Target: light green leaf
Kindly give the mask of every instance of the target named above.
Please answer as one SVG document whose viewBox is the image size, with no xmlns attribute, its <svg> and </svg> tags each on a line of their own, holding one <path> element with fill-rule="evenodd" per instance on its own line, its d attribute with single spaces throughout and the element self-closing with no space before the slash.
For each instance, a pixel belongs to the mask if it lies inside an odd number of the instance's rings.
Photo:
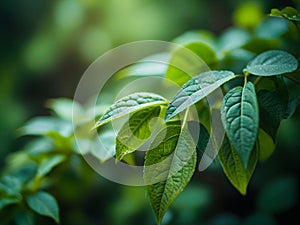
<svg viewBox="0 0 300 225">
<path fill-rule="evenodd" d="M 151 106 L 167 104 L 167 100 L 161 96 L 153 93 L 141 92 L 137 93 L 135 93 L 122 98 L 113 104 L 104 114 L 99 120 L 96 124 L 95 127 L 96 128 L 100 126 L 117 118 L 124 116 L 141 109 Z"/>
<path fill-rule="evenodd" d="M 55 132 L 60 134 L 61 136 L 65 137 L 69 137 L 72 133 L 73 132 L 73 128 L 72 123 L 70 123 L 60 119 L 51 117 L 36 117 L 27 122 L 24 126 L 17 130 L 20 135 L 48 135 L 49 133 L 53 133 Z"/>
<path fill-rule="evenodd" d="M 166 78 L 171 80 L 175 82 L 179 85 L 181 85 L 188 81 L 192 77 L 202 72 L 210 70 L 207 65 L 211 66 L 218 61 L 215 51 L 208 45 L 202 42 L 193 42 L 185 45 L 176 49 L 170 59 L 168 68 L 166 74 Z"/>
<path fill-rule="evenodd" d="M 244 87 L 239 86 L 232 89 L 225 95 L 222 106 L 221 113 L 222 122 L 224 126 L 229 139 L 232 143 L 236 150 L 245 168 L 247 168 L 249 158 L 256 141 L 259 125 L 259 112 L 256 94 L 254 85 L 250 82 L 246 82 Z"/>
<path fill-rule="evenodd" d="M 175 38 L 172 42 L 177 43 L 181 45 L 185 45 L 194 42 L 201 42 L 209 45 L 210 46 L 214 46 L 216 41 L 216 38 L 213 33 L 206 30 L 198 30 L 194 31 L 190 31 L 186 32 L 179 36 Z"/>
<path fill-rule="evenodd" d="M 258 137 L 259 149 L 259 159 L 260 161 L 264 161 L 268 159 L 273 153 L 276 147 L 274 142 L 270 136 L 262 129 L 259 129 Z"/>
<path fill-rule="evenodd" d="M 65 160 L 67 158 L 63 155 L 53 155 L 55 156 L 50 156 L 44 159 L 40 164 L 38 168 L 37 175 L 37 177 L 42 177 L 46 175 L 48 173 L 56 166 Z"/>
<path fill-rule="evenodd" d="M 269 17 L 260 24 L 259 25 L 255 30 L 256 36 L 260 38 L 267 40 L 265 41 L 273 39 L 274 40 L 278 39 L 279 37 L 289 31 L 289 23 L 288 21 L 281 18 Z"/>
<path fill-rule="evenodd" d="M 160 77 L 165 75 L 167 68 L 167 64 L 161 62 L 151 61 L 143 61 L 139 62 L 136 62 L 138 63 L 129 66 L 119 72 L 118 73 L 118 77 L 119 79 L 127 76 L 160 76 Z"/>
<path fill-rule="evenodd" d="M 27 198 L 27 203 L 30 208 L 37 213 L 41 215 L 46 216 L 53 218 L 56 222 L 57 223 L 59 223 L 59 210 L 58 205 L 56 200 L 53 196 L 48 193 L 44 192 L 37 192 L 37 193 L 30 195 Z"/>
<path fill-rule="evenodd" d="M 137 112 L 132 115 L 129 119 L 122 127 L 119 132 L 117 136 L 116 143 L 116 160 L 120 160 L 126 155 L 133 152 L 143 145 L 148 139 L 151 135 L 152 132 L 155 128 L 156 123 L 157 124 L 158 120 L 152 120 L 159 116 L 160 110 L 160 106 L 157 107 L 152 107 L 146 108 Z"/>
<path fill-rule="evenodd" d="M 51 99 L 47 101 L 46 106 L 53 110 L 57 116 L 64 120 L 72 122 L 74 118 L 74 120 L 75 122 L 81 120 L 79 119 L 83 118 L 85 113 L 83 109 L 79 103 L 74 101 L 70 99 L 64 98 L 60 98 L 56 99 Z"/>
<path fill-rule="evenodd" d="M 174 200 L 183 190 L 191 178 L 195 169 L 196 163 L 196 156 L 195 145 L 193 139 L 186 128 L 181 129 L 181 126 L 175 125 L 170 125 L 160 131 L 152 143 L 150 149 L 146 154 L 145 160 L 144 177 L 146 184 L 151 184 L 147 186 L 147 193 L 158 224 L 160 224 L 163 217 L 170 205 Z"/>
<path fill-rule="evenodd" d="M 219 39 L 218 46 L 220 50 L 224 53 L 230 52 L 232 50 L 240 47 L 247 43 L 250 39 L 251 41 L 251 35 L 246 30 L 237 28 L 230 28 L 223 33 Z"/>
<path fill-rule="evenodd" d="M 193 78 L 183 85 L 181 89 L 177 93 L 174 98 L 169 105 L 166 113 L 165 120 L 168 120 L 184 110 L 199 101 L 204 98 L 223 84 L 228 81 L 234 78 L 235 76 L 233 72 L 224 70 L 225 71 L 211 71 L 205 72 Z"/>
<path fill-rule="evenodd" d="M 270 16 L 277 16 L 282 17 L 291 21 L 298 22 L 300 22 L 300 13 L 297 11 L 298 10 L 292 7 L 288 6 L 281 10 L 275 8 L 271 10 Z"/>
<path fill-rule="evenodd" d="M 249 162 L 247 168 L 245 169 L 242 161 L 241 160 L 237 151 L 225 135 L 222 146 L 218 154 L 218 157 L 224 172 L 227 177 L 232 184 L 241 194 L 245 195 L 246 193 L 248 184 L 256 166 L 258 156 L 257 155 L 257 151 L 256 146 L 251 153 L 251 154 L 249 158 Z"/>
<path fill-rule="evenodd" d="M 298 62 L 296 58 L 292 55 L 284 51 L 278 50 L 270 50 L 265 52 L 264 52 L 255 57 L 251 62 L 249 62 L 245 70 L 246 71 L 254 75 L 265 76 L 271 76 L 278 75 L 295 71 L 296 70 L 298 66 Z"/>
</svg>

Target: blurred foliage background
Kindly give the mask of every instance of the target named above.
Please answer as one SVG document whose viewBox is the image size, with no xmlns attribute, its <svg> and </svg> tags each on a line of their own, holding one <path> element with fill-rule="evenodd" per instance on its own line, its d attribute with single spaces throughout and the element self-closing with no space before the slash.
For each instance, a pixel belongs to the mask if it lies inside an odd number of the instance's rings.
<svg viewBox="0 0 300 225">
<path fill-rule="evenodd" d="M 231 25 L 246 27 L 261 20 L 269 13 L 271 8 L 282 8 L 288 5 L 297 7 L 296 2 L 271 0 L 259 1 L 215 0 L 217 1 L 179 0 L 49 0 L 0 0 L 1 35 L 0 68 L 0 167 L 4 167 L 6 156 L 10 153 L 21 149 L 30 137 L 16 138 L 16 129 L 20 127 L 30 118 L 42 115 L 49 115 L 50 111 L 44 106 L 48 98 L 67 97 L 72 98 L 78 82 L 85 70 L 97 57 L 118 45 L 138 40 L 153 39 L 169 41 L 186 31 L 197 29 L 206 29 L 218 34 Z M 206 172 L 197 174 L 189 185 L 172 206 L 165 218 L 164 224 L 205 224 L 209 225 L 260 224 L 270 225 L 291 224 L 293 219 L 298 220 L 299 205 L 300 113 L 299 108 L 291 119 L 281 124 L 278 140 L 278 147 L 272 157 L 257 168 L 251 182 L 248 195 L 244 198 L 229 184 L 218 165 L 213 166 Z M 138 224 L 155 224 L 154 218 L 142 187 L 127 187 L 112 183 L 94 173 L 85 163 L 82 161 L 77 171 L 66 169 L 54 172 L 64 179 L 51 190 L 57 198 L 61 209 L 62 224 L 102 224 L 115 225 Z M 40 218 L 39 224 L 53 224 L 50 219 Z M 2 213 L 0 223 L 6 215 Z"/>
</svg>

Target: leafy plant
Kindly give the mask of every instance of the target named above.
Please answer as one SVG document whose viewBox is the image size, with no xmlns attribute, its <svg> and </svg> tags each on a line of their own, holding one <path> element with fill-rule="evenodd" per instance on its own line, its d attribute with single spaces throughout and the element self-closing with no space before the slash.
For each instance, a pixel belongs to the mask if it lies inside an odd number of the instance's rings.
<svg viewBox="0 0 300 225">
<path fill-rule="evenodd" d="M 268 159 L 276 148 L 277 131 L 282 120 L 292 116 L 299 104 L 299 60 L 300 50 L 293 44 L 299 40 L 299 33 L 295 32 L 295 27 L 299 26 L 299 13 L 290 7 L 282 10 L 273 9 L 270 15 L 283 18 L 270 17 L 251 29 L 246 29 L 234 27 L 227 30 L 218 38 L 208 31 L 190 31 L 176 38 L 174 42 L 181 44 L 181 48 L 175 50 L 170 59 L 171 65 L 167 66 L 153 63 L 149 64 L 133 65 L 115 75 L 120 79 L 133 78 L 139 76 L 157 76 L 166 78 L 182 86 L 170 100 L 156 93 L 144 92 L 134 93 L 120 99 L 111 105 L 101 104 L 97 106 L 98 120 L 95 125 L 89 113 L 91 109 L 67 99 L 50 100 L 46 105 L 54 112 L 56 116 L 34 118 L 17 131 L 20 135 L 34 136 L 33 140 L 22 150 L 11 154 L 7 160 L 7 165 L 0 179 L 0 209 L 8 222 L 12 220 L 18 224 L 34 224 L 34 213 L 51 218 L 56 222 L 60 221 L 58 204 L 51 192 L 51 188 L 57 181 L 55 170 L 63 171 L 70 167 L 74 170 L 81 169 L 73 163 L 82 160 L 81 154 L 91 154 L 103 162 L 115 156 L 117 164 L 122 160 L 132 165 L 142 161 L 144 168 L 144 178 L 147 195 L 159 225 L 170 205 L 185 188 L 196 171 L 197 162 L 202 157 L 221 165 L 225 175 L 231 183 L 242 195 L 246 195 L 249 182 L 258 162 Z M 192 63 L 184 60 L 180 53 L 187 49 L 202 59 L 212 70 L 200 69 L 200 73 L 196 73 Z M 225 129 L 225 134 L 220 145 L 215 141 L 217 135 L 212 127 L 211 119 L 213 111 L 218 111 L 221 124 L 220 130 Z M 262 194 L 258 203 L 260 209 L 275 212 L 282 210 L 277 208 L 269 210 L 267 204 L 274 196 Z M 122 118 L 126 118 L 117 135 L 113 135 L 108 123 Z M 94 136 L 89 133 L 92 128 L 101 139 L 109 151 L 97 149 Z M 206 100 L 218 90 L 222 90 L 224 96 L 221 102 L 211 102 Z M 275 188 L 278 193 L 289 188 L 276 182 Z M 172 65 L 179 63 L 189 70 L 184 72 Z M 136 151 L 143 146 L 148 151 L 142 156 Z M 294 180 L 288 179 L 295 190 L 296 186 Z M 74 135 L 73 126 L 76 131 L 77 144 Z M 208 145 L 213 152 L 205 151 Z M 72 121 L 72 106 L 75 113 Z M 286 205 L 294 204 L 291 199 Z M 111 94 L 111 89 L 106 92 Z"/>
<path fill-rule="evenodd" d="M 196 105 L 197 112 L 201 114 L 201 108 L 208 107 L 207 102 L 202 101 L 219 87 L 223 87 L 224 98 L 220 107 L 214 107 L 220 109 L 222 122 L 226 132 L 222 145 L 218 154 L 218 159 L 227 177 L 235 188 L 242 194 L 246 194 L 248 184 L 258 162 L 260 158 L 267 159 L 272 153 L 276 140 L 276 134 L 281 120 L 291 116 L 288 105 L 294 104 L 290 96 L 286 78 L 291 78 L 291 73 L 298 69 L 298 61 L 296 57 L 284 50 L 274 49 L 258 52 L 252 50 L 257 41 L 252 42 L 250 34 L 245 33 L 246 37 L 245 41 L 225 51 L 221 48 L 221 52 L 211 52 L 212 48 L 208 47 L 199 49 L 200 45 L 207 46 L 201 40 L 201 33 L 199 33 L 199 40 L 185 41 L 184 47 L 195 53 L 209 63 L 215 60 L 216 55 L 223 55 L 218 59 L 220 68 L 226 61 L 227 57 L 233 52 L 237 50 L 250 55 L 249 48 L 253 54 L 260 53 L 248 61 L 241 74 L 228 70 L 215 70 L 203 72 L 186 81 L 187 75 L 180 71 L 176 71 L 175 66 L 167 66 L 166 77 L 180 84 L 184 83 L 179 91 L 169 102 L 166 111 L 163 110 L 166 104 L 165 100 L 158 104 L 152 97 L 153 93 L 136 93 L 124 98 L 113 104 L 107 112 L 97 121 L 96 128 L 101 127 L 103 121 L 107 121 L 106 117 L 113 118 L 122 115 L 130 114 L 129 120 L 125 123 L 128 130 L 121 129 L 117 136 L 116 145 L 117 159 L 120 160 L 125 156 L 132 153 L 148 140 L 152 140 L 145 157 L 144 166 L 144 178 L 146 183 L 151 183 L 146 187 L 148 197 L 155 215 L 159 225 L 163 217 L 172 202 L 186 186 L 194 173 L 196 165 L 196 154 L 206 154 L 195 150 L 197 144 L 193 140 L 192 135 L 188 130 L 189 107 Z M 144 129 L 148 127 L 147 115 L 164 117 L 165 123 L 156 125 L 161 127 L 159 132 L 150 133 Z M 213 137 L 214 133 L 209 125 L 198 124 L 203 129 Z M 176 50 L 171 58 L 172 63 L 180 60 L 180 50 Z M 132 137 L 127 134 L 135 136 L 142 143 L 131 143 Z M 138 103 L 136 95 L 141 102 L 147 102 L 148 106 Z M 183 121 L 177 116 L 184 111 Z M 240 35 L 244 31 L 235 30 Z M 265 44 L 272 40 L 264 39 Z M 168 122 L 172 119 L 177 125 Z M 126 104 L 126 108 L 117 106 Z M 112 109 L 118 109 L 116 115 Z M 152 104 L 156 104 L 156 108 L 152 108 Z M 151 113 L 157 108 L 157 113 Z M 193 35 L 197 38 L 197 32 Z M 222 43 L 225 36 L 221 38 Z M 215 43 L 214 47 L 219 45 Z"/>
</svg>

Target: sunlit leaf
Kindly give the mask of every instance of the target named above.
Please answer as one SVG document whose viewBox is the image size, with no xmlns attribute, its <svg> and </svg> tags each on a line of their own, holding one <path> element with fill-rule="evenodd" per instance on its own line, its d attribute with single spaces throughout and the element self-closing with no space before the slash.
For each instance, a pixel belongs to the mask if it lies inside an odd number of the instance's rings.
<svg viewBox="0 0 300 225">
<path fill-rule="evenodd" d="M 260 161 L 264 161 L 268 159 L 273 153 L 275 149 L 276 146 L 273 140 L 263 129 L 259 129 L 258 137 L 259 153 L 259 159 Z"/>
<path fill-rule="evenodd" d="M 136 150 L 146 142 L 151 135 L 152 131 L 150 130 L 151 126 L 153 130 L 156 123 L 156 126 L 158 121 L 154 121 L 152 120 L 159 116 L 160 110 L 160 106 L 156 107 L 149 107 L 139 111 L 132 115 L 129 119 L 122 127 L 117 136 L 116 143 L 116 160 L 120 160 L 126 155 Z M 152 124 L 149 123 L 152 122 Z"/>
<path fill-rule="evenodd" d="M 246 71 L 254 75 L 265 76 L 271 76 L 278 75 L 295 71 L 296 70 L 298 66 L 298 62 L 296 58 L 292 55 L 284 51 L 278 50 L 270 50 L 265 52 L 264 52 L 255 57 L 251 62 L 249 62 L 245 70 Z"/>
<path fill-rule="evenodd" d="M 170 59 L 168 68 L 166 74 L 166 78 L 171 80 L 180 85 L 181 85 L 188 81 L 192 77 L 202 72 L 207 71 L 210 69 L 207 65 L 212 65 L 218 61 L 215 51 L 208 45 L 202 42 L 193 42 L 185 45 L 176 49 Z"/>
<path fill-rule="evenodd" d="M 211 71 L 205 72 L 193 78 L 183 85 L 181 89 L 177 93 L 169 105 L 167 110 L 165 119 L 167 120 L 173 117 L 187 108 L 204 98 L 223 84 L 228 81 L 235 77 L 233 72 L 223 70 L 225 71 Z"/>
<path fill-rule="evenodd" d="M 135 93 L 128 96 L 122 98 L 113 104 L 99 120 L 94 127 L 98 127 L 117 118 L 124 116 L 141 109 L 147 107 L 151 106 L 167 104 L 167 100 L 161 96 L 153 93 L 141 92 L 139 93 Z"/>
</svg>

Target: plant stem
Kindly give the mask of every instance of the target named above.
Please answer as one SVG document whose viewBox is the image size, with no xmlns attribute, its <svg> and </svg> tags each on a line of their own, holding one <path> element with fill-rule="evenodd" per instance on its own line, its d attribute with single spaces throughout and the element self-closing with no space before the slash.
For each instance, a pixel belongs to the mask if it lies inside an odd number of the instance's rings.
<svg viewBox="0 0 300 225">
<path fill-rule="evenodd" d="M 255 79 L 254 84 L 254 86 L 258 85 L 259 81 L 260 82 L 262 78 L 260 75 L 259 77 Z"/>
<path fill-rule="evenodd" d="M 289 75 L 285 75 L 285 77 L 286 77 L 294 82 L 299 85 L 300 85 L 300 81 L 296 79 Z"/>
</svg>

